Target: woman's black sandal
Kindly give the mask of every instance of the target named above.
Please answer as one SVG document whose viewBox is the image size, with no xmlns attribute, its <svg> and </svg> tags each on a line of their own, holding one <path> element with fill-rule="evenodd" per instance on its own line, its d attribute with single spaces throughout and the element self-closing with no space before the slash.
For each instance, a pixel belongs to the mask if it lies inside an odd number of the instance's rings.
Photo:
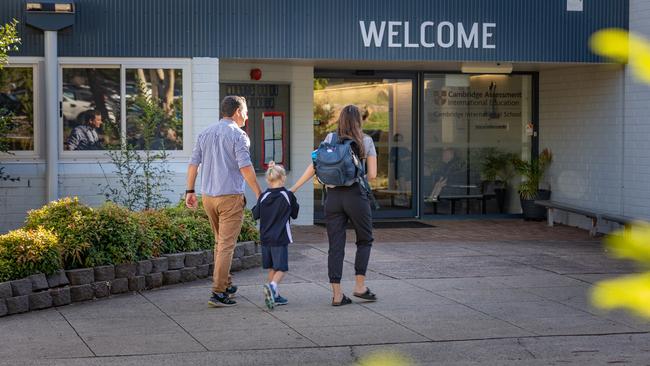
<svg viewBox="0 0 650 366">
<path fill-rule="evenodd" d="M 360 294 L 358 293 L 353 293 L 353 296 L 363 299 L 367 301 L 376 301 L 377 299 L 376 295 L 370 291 L 371 290 L 367 287 L 365 292 Z"/>
<path fill-rule="evenodd" d="M 335 302 L 333 298 L 332 302 L 332 306 L 341 306 L 349 304 L 353 303 L 352 302 L 352 300 L 346 296 L 344 294 L 340 302 Z"/>
</svg>

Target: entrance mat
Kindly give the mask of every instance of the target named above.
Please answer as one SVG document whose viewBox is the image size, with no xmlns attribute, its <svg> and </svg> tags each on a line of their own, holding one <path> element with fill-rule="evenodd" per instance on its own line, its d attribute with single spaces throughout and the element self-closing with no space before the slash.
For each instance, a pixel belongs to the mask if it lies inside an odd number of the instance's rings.
<svg viewBox="0 0 650 366">
<path fill-rule="evenodd" d="M 372 223 L 374 229 L 392 229 L 415 228 L 431 228 L 436 226 L 429 224 L 417 221 L 376 221 Z M 324 227 L 326 226 L 325 222 L 316 222 L 315 225 L 323 226 Z M 351 223 L 347 223 L 346 229 L 353 229 Z"/>
</svg>

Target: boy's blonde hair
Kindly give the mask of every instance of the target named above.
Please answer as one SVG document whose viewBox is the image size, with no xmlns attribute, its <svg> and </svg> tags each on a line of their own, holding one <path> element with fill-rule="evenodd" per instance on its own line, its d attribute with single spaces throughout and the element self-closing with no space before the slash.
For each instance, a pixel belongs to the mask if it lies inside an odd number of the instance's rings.
<svg viewBox="0 0 650 366">
<path fill-rule="evenodd" d="M 266 172 L 266 180 L 269 182 L 277 182 L 286 179 L 286 172 L 284 168 L 280 165 L 276 165 L 274 162 L 270 162 L 268 168 Z"/>
</svg>

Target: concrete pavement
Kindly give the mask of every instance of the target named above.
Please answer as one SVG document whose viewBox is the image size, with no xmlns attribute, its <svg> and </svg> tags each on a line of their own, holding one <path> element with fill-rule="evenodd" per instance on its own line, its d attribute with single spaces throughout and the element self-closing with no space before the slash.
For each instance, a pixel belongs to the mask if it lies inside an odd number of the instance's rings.
<svg viewBox="0 0 650 366">
<path fill-rule="evenodd" d="M 497 224 L 506 237 L 485 228 L 486 223 L 475 223 L 474 227 L 489 234 L 464 240 L 462 232 L 439 239 L 435 233 L 449 228 L 409 229 L 404 241 L 394 240 L 401 229 L 384 229 L 377 232 L 368 275 L 368 285 L 381 299 L 375 303 L 358 302 L 339 308 L 332 307 L 327 276 L 327 247 L 318 228 L 297 229 L 295 235 L 297 243 L 290 247 L 290 271 L 280 291 L 290 304 L 268 312 L 264 306 L 261 284 L 265 276 L 261 268 L 235 273 L 235 281 L 240 287 L 237 307 L 216 309 L 206 307 L 211 282 L 202 281 L 14 316 L 0 318 L 0 364 L 69 365 L 189 365 L 326 364 L 349 365 L 378 350 L 394 350 L 411 358 L 413 364 L 574 365 L 617 363 L 650 365 L 650 324 L 623 313 L 603 313 L 589 306 L 588 294 L 591 284 L 598 280 L 634 271 L 629 263 L 607 258 L 599 241 L 591 239 L 583 231 L 564 227 L 548 230 L 541 224 L 506 220 Z M 349 296 L 352 291 L 354 244 L 348 244 L 343 287 Z M 530 239 L 526 232 L 549 235 Z M 518 230 L 519 239 L 510 236 Z"/>
</svg>

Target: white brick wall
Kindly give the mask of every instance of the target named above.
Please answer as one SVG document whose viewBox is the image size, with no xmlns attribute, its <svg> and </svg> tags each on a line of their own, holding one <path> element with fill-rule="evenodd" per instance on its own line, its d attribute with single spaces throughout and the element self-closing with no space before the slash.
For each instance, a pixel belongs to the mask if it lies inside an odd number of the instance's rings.
<svg viewBox="0 0 650 366">
<path fill-rule="evenodd" d="M 625 141 L 624 147 L 623 182 L 622 213 L 626 215 L 650 219 L 650 148 L 648 144 L 650 140 L 650 85 L 639 83 L 629 69 L 625 69 L 625 104 L 624 115 L 625 123 L 623 132 Z M 630 30 L 650 40 L 650 0 L 630 0 Z"/>
<path fill-rule="evenodd" d="M 25 214 L 28 210 L 39 207 L 44 203 L 46 198 L 45 187 L 45 164 L 41 163 L 28 163 L 23 162 L 19 163 L 3 164 L 6 173 L 15 177 L 20 177 L 20 181 L 16 182 L 0 181 L 0 233 L 22 226 L 25 218 Z"/>
<path fill-rule="evenodd" d="M 282 82 L 291 84 L 291 122 L 290 131 L 291 157 L 291 170 L 288 174 L 287 181 L 288 186 L 292 185 L 302 174 L 304 170 L 311 161 L 310 154 L 313 149 L 313 67 L 309 66 L 302 66 L 225 61 L 221 60 L 220 69 L 220 82 L 250 82 L 249 72 L 253 68 L 260 68 L 263 73 L 262 82 Z M 298 225 L 313 225 L 313 183 L 307 182 L 296 195 L 301 207 L 299 218 L 294 223 Z M 251 191 L 247 191 L 247 198 L 249 202 L 255 202 Z M 266 186 L 262 175 L 257 178 L 262 187 Z"/>
<path fill-rule="evenodd" d="M 540 147 L 548 146 L 553 149 L 555 159 L 550 170 L 549 177 L 553 185 L 553 199 L 586 207 L 639 218 L 650 219 L 650 135 L 650 85 L 639 83 L 628 67 L 600 65 L 547 70 L 540 72 Z M 630 30 L 650 40 L 650 0 L 630 0 Z M 582 216 L 565 214 L 559 221 L 572 225 L 588 227 L 588 220 Z M 607 231 L 616 225 L 599 225 L 600 231 Z"/>
<path fill-rule="evenodd" d="M 621 213 L 623 144 L 623 70 L 622 66 L 602 65 L 568 67 L 540 71 L 540 97 L 539 101 L 540 119 L 540 150 L 546 147 L 550 148 L 555 156 L 547 175 L 547 180 L 551 185 L 553 200 L 614 213 Z M 560 221 L 572 225 L 584 227 L 590 223 L 586 218 L 575 215 L 559 216 Z"/>
</svg>

